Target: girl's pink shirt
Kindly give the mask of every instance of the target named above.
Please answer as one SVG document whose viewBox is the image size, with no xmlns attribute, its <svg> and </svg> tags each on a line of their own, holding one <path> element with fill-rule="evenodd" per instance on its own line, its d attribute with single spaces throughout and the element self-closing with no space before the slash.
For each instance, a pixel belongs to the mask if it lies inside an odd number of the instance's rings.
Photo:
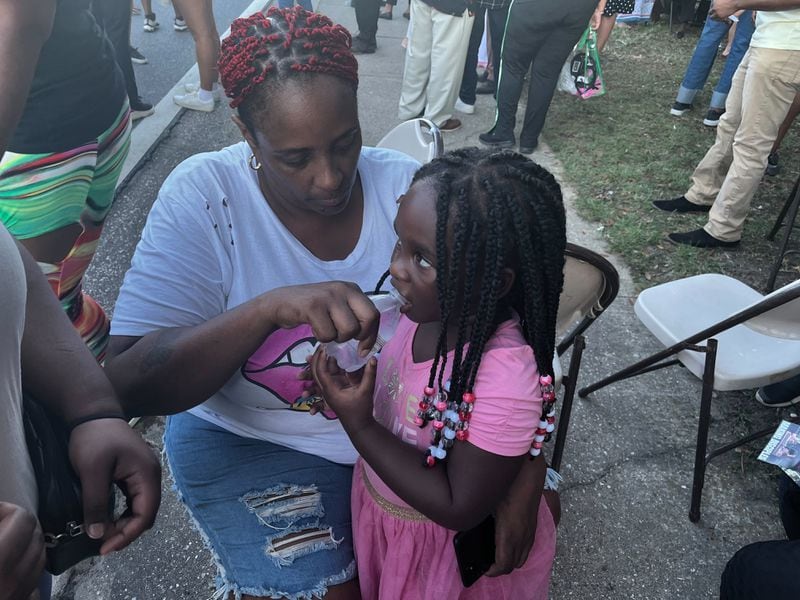
<svg viewBox="0 0 800 600">
<path fill-rule="evenodd" d="M 542 400 L 538 370 L 532 350 L 523 337 L 518 317 L 502 322 L 485 346 L 473 391 L 476 397 L 467 442 L 485 451 L 502 456 L 520 456 L 528 452 L 541 416 Z M 421 428 L 413 423 L 423 391 L 428 384 L 432 361 L 414 363 L 412 355 L 412 344 L 417 325 L 403 316 L 394 336 L 382 350 L 379 358 L 374 403 L 374 414 L 377 421 L 393 434 L 421 451 L 419 468 L 423 470 L 423 454 L 431 443 L 431 425 Z M 408 506 L 365 464 L 366 474 L 380 495 L 395 505 Z M 452 364 L 453 351 L 448 354 L 447 365 Z"/>
</svg>

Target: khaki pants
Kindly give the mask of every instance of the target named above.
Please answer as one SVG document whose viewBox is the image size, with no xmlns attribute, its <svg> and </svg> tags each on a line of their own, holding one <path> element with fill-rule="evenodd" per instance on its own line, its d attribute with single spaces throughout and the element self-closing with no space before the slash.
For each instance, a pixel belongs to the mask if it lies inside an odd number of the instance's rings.
<svg viewBox="0 0 800 600">
<path fill-rule="evenodd" d="M 752 198 L 763 175 L 771 147 L 796 94 L 800 89 L 800 51 L 750 47 L 733 78 L 732 87 L 726 102 L 726 110 L 717 127 L 716 141 L 692 174 L 692 185 L 685 195 L 690 202 L 711 207 L 709 220 L 704 229 L 715 238 L 726 241 L 735 241 L 741 238 L 743 226 Z"/>
<path fill-rule="evenodd" d="M 421 114 L 439 126 L 451 118 L 460 86 L 474 17 L 465 10 L 463 16 L 457 17 L 440 12 L 419 0 L 411 0 L 411 20 L 409 40 L 406 55 L 398 115 L 400 119 L 406 120 L 414 118 Z"/>
</svg>

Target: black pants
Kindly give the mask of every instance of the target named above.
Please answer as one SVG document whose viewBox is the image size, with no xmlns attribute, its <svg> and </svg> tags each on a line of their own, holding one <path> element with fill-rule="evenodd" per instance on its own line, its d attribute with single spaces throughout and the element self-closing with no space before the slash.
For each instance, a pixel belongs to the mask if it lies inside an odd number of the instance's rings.
<svg viewBox="0 0 800 600">
<path fill-rule="evenodd" d="M 487 9 L 483 7 L 477 7 L 470 37 L 459 96 L 462 102 L 471 105 L 475 104 L 476 98 L 478 54 L 484 31 L 484 21 L 488 19 L 491 40 L 492 64 L 495 81 L 499 77 L 500 69 L 502 44 L 506 26 L 506 21 L 508 14 L 508 7 L 495 9 Z"/>
<path fill-rule="evenodd" d="M 129 0 L 94 0 L 92 4 L 92 12 L 95 18 L 114 48 L 116 61 L 124 76 L 129 101 L 133 104 L 138 104 L 139 95 L 130 54 L 131 5 Z"/>
<path fill-rule="evenodd" d="M 597 0 L 515 0 L 510 9 L 507 28 L 503 42 L 502 60 L 497 94 L 498 110 L 494 131 L 500 138 L 513 138 L 516 112 L 522 89 L 524 77 L 530 68 L 531 74 L 528 87 L 528 98 L 523 127 L 520 136 L 520 145 L 536 147 L 562 66 L 576 43 L 587 27 L 592 14 L 597 6 Z"/>
<path fill-rule="evenodd" d="M 380 8 L 383 4 L 382 0 L 352 0 L 352 5 L 355 10 L 356 19 L 359 30 L 358 37 L 364 41 L 371 44 L 376 43 L 376 37 L 378 26 L 378 19 Z"/>
<path fill-rule="evenodd" d="M 796 575 L 800 572 L 800 488 L 787 477 L 783 476 L 779 487 L 780 501 L 780 514 L 789 540 L 759 542 L 748 545 L 739 550 L 727 564 L 722 576 L 720 591 L 720 600 L 794 600 L 800 597 L 800 584 Z"/>
</svg>

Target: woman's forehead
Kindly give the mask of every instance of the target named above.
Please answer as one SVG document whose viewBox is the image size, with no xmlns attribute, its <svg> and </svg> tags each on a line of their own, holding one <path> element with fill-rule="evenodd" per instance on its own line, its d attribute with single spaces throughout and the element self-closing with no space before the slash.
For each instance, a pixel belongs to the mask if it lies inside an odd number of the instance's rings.
<svg viewBox="0 0 800 600">
<path fill-rule="evenodd" d="M 344 82 L 333 85 L 321 77 L 313 77 L 296 83 L 289 81 L 273 91 L 261 114 L 256 116 L 256 124 L 262 137 L 274 146 L 302 147 L 332 140 L 359 126 L 357 102 L 355 91 Z M 336 78 L 326 77 L 327 80 Z"/>
</svg>

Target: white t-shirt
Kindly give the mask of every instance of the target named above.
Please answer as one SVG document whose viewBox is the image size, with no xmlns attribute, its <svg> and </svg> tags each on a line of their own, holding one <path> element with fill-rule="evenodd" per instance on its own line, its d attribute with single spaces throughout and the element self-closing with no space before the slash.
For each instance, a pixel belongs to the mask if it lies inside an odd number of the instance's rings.
<svg viewBox="0 0 800 600">
<path fill-rule="evenodd" d="M 0 303 L 3 313 L 0 323 L 0 475 L 0 501 L 9 502 L 19 505 L 35 513 L 37 504 L 37 490 L 33 470 L 27 450 L 22 419 L 21 344 L 25 326 L 27 287 L 23 264 L 13 239 L 4 226 L 0 224 Z"/>
<path fill-rule="evenodd" d="M 406 191 L 419 164 L 401 152 L 364 147 L 357 165 L 365 198 L 361 235 L 352 253 L 345 260 L 323 261 L 312 254 L 281 223 L 263 197 L 255 172 L 248 167 L 249 147 L 243 142 L 217 152 L 200 154 L 186 160 L 167 178 L 149 215 L 116 304 L 111 333 L 122 336 L 140 336 L 162 328 L 198 325 L 267 291 L 284 286 L 338 280 L 353 281 L 366 291 L 371 290 L 388 267 L 396 238 L 393 227 L 397 198 Z M 239 435 L 265 440 L 344 464 L 353 464 L 357 455 L 338 421 L 308 414 L 308 406 L 298 400 L 303 388 L 296 374 L 316 345 L 308 326 L 275 331 L 216 394 L 189 412 Z"/>
<path fill-rule="evenodd" d="M 800 50 L 800 9 L 780 11 L 758 11 L 756 19 L 756 28 L 750 43 L 751 47 L 786 50 Z"/>
</svg>

